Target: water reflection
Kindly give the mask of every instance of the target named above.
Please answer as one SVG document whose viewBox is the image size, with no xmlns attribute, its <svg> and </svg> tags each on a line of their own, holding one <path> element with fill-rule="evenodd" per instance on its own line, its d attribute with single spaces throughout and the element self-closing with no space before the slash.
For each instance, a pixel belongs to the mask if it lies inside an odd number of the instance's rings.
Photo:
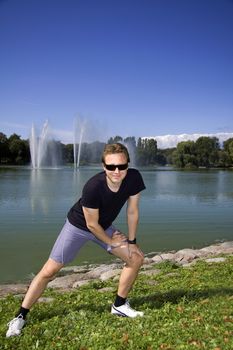
<svg viewBox="0 0 233 350">
<path fill-rule="evenodd" d="M 145 199 L 151 199 L 151 197 L 155 200 L 161 200 L 174 201 L 186 199 L 193 201 L 205 202 L 208 203 L 216 201 L 222 202 L 233 199 L 233 172 L 215 171 L 197 172 L 173 171 L 164 171 L 166 172 L 158 171 L 152 172 L 144 172 L 143 174 L 145 182 L 151 184 L 145 193 Z"/>
<path fill-rule="evenodd" d="M 36 214 L 37 212 L 42 210 L 43 214 L 47 216 L 48 216 L 49 212 L 49 203 L 51 200 L 51 193 L 49 197 L 48 196 L 48 184 L 45 171 L 41 169 L 32 169 L 30 179 L 30 196 L 31 210 L 32 214 Z M 52 188 L 49 188 L 50 192 Z"/>
<path fill-rule="evenodd" d="M 85 183 L 94 173 L 94 169 L 90 168 L 86 168 L 74 170 L 73 168 L 63 168 L 59 169 L 33 169 L 30 173 L 30 192 L 29 196 L 31 205 L 32 214 L 37 215 L 40 213 L 47 217 L 53 215 L 55 211 L 59 211 L 65 218 L 68 209 L 79 199 L 83 187 Z M 98 167 L 95 172 L 100 171 Z"/>
</svg>

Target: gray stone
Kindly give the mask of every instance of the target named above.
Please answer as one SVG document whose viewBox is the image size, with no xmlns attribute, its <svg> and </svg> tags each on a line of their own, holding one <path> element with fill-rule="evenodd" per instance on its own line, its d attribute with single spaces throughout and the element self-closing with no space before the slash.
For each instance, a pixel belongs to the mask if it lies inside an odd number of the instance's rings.
<svg viewBox="0 0 233 350">
<path fill-rule="evenodd" d="M 117 276 L 119 276 L 122 271 L 122 269 L 112 269 L 114 270 L 110 270 L 103 272 L 100 276 L 100 280 L 103 281 L 107 281 L 107 280 Z"/>
<path fill-rule="evenodd" d="M 146 265 L 153 263 L 153 258 L 145 257 L 144 260 L 143 264 Z"/>
<path fill-rule="evenodd" d="M 90 267 L 84 266 L 65 266 L 67 267 L 63 267 L 59 272 L 57 276 L 62 276 L 73 273 L 85 273 L 90 271 Z"/>
<path fill-rule="evenodd" d="M 153 286 L 154 285 L 158 285 L 159 283 L 159 282 L 154 280 L 148 279 L 146 282 L 146 284 Z"/>
<path fill-rule="evenodd" d="M 203 248 L 199 250 L 202 252 L 206 252 L 206 253 L 214 255 L 224 253 L 227 251 L 228 251 L 229 248 L 224 249 L 226 248 L 219 246 L 221 245 L 212 245 Z"/>
<path fill-rule="evenodd" d="M 158 275 L 161 271 L 158 269 L 152 269 L 150 270 L 142 271 L 141 270 L 139 274 L 143 275 L 152 276 Z"/>
<path fill-rule="evenodd" d="M 93 269 L 85 274 L 85 279 L 93 279 L 100 278 L 100 277 L 103 273 L 108 271 L 110 270 L 117 269 L 119 266 L 119 264 L 111 264 L 109 265 L 105 264 L 101 264 L 101 265 Z"/>
<path fill-rule="evenodd" d="M 227 241 L 229 242 L 224 242 L 220 244 L 221 247 L 226 248 L 233 248 L 233 241 Z"/>
<path fill-rule="evenodd" d="M 13 295 L 21 294 L 25 294 L 28 288 L 28 284 L 7 284 L 3 285 L 0 285 L 0 297 L 4 297 L 10 294 Z"/>
<path fill-rule="evenodd" d="M 54 301 L 54 298 L 50 297 L 40 297 L 38 300 L 39 303 L 50 303 Z"/>
<path fill-rule="evenodd" d="M 195 260 L 190 262 L 184 263 L 181 265 L 183 268 L 190 268 L 197 263 L 198 260 L 197 259 Z"/>
<path fill-rule="evenodd" d="M 106 287 L 96 290 L 101 293 L 112 292 L 116 291 L 115 290 L 115 288 L 111 287 Z"/>
<path fill-rule="evenodd" d="M 163 260 L 161 256 L 159 255 L 155 255 L 157 256 L 152 257 L 152 261 L 155 263 L 161 263 Z"/>
<path fill-rule="evenodd" d="M 182 263 L 180 264 L 189 262 L 193 260 L 197 257 L 195 250 L 191 249 L 183 249 L 181 250 L 180 250 L 176 253 L 175 253 L 174 257 L 175 261 L 180 263 Z"/>
<path fill-rule="evenodd" d="M 225 262 L 226 260 L 226 258 L 221 257 L 217 257 L 215 258 L 211 258 L 203 260 L 206 261 L 208 263 L 216 263 Z"/>
<path fill-rule="evenodd" d="M 86 285 L 92 282 L 97 282 L 100 280 L 87 279 L 85 280 L 80 280 L 75 282 L 72 286 L 72 288 L 78 288 L 82 286 Z"/>
<path fill-rule="evenodd" d="M 175 254 L 173 253 L 165 253 L 161 254 L 161 256 L 162 260 L 175 261 Z"/>
<path fill-rule="evenodd" d="M 83 279 L 84 275 L 85 274 L 70 274 L 72 275 L 67 275 L 62 277 L 58 277 L 53 280 L 52 281 L 48 283 L 48 288 L 60 288 L 64 289 L 62 288 L 72 288 L 74 283 Z"/>
</svg>

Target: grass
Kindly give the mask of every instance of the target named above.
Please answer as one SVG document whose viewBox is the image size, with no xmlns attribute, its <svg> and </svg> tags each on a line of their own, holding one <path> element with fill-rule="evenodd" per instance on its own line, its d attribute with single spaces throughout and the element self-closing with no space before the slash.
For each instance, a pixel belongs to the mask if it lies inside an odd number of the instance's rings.
<svg viewBox="0 0 233 350">
<path fill-rule="evenodd" d="M 110 291 L 100 292 L 102 287 L 118 287 L 115 281 L 101 282 L 82 287 L 77 290 L 63 294 L 50 290 L 45 291 L 44 296 L 53 297 L 53 303 L 37 303 L 29 315 L 27 324 L 20 337 L 5 339 L 6 324 L 14 315 L 19 306 L 19 299 L 12 296 L 0 300 L 1 319 L 0 324 L 0 349 L 30 349 L 105 350 L 141 349 L 150 350 L 154 349 L 173 350 L 186 349 L 233 350 L 233 294 L 232 275 L 233 257 L 228 257 L 226 262 L 210 264 L 201 261 L 189 268 L 184 268 L 168 263 L 155 266 L 161 270 L 160 275 L 152 276 L 139 275 L 130 298 L 132 306 L 145 312 L 145 316 L 141 318 L 131 319 L 113 316 L 109 312 L 115 293 Z"/>
</svg>

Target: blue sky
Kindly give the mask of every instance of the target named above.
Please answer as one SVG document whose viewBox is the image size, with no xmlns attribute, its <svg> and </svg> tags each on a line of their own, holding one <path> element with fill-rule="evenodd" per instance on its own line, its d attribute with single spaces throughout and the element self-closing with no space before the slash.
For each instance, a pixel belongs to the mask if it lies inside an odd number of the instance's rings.
<svg viewBox="0 0 233 350">
<path fill-rule="evenodd" d="M 54 0 L 0 0 L 0 131 L 8 136 L 15 132 L 27 139 L 33 122 L 39 130 L 47 119 L 56 138 L 64 142 L 72 142 L 72 136 L 74 119 L 79 118 L 86 120 L 94 138 L 105 140 L 111 136 L 143 136 L 210 133 L 233 133 L 233 0 Z"/>
</svg>

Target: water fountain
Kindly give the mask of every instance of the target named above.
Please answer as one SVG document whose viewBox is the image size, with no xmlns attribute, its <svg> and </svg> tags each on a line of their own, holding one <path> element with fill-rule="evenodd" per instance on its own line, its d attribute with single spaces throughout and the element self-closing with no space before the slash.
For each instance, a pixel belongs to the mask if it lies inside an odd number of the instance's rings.
<svg viewBox="0 0 233 350">
<path fill-rule="evenodd" d="M 43 126 L 40 136 L 37 136 L 37 133 L 34 125 L 32 125 L 31 132 L 29 140 L 31 159 L 32 167 L 35 169 L 41 168 L 43 166 L 50 166 L 57 167 L 58 162 L 57 158 L 57 154 L 53 140 L 52 140 L 48 121 L 46 121 Z"/>
<path fill-rule="evenodd" d="M 86 120 L 84 119 L 79 118 L 74 120 L 74 140 L 73 145 L 74 163 L 74 168 L 78 168 L 80 165 L 80 161 L 81 149 L 85 132 L 86 128 Z"/>
</svg>

